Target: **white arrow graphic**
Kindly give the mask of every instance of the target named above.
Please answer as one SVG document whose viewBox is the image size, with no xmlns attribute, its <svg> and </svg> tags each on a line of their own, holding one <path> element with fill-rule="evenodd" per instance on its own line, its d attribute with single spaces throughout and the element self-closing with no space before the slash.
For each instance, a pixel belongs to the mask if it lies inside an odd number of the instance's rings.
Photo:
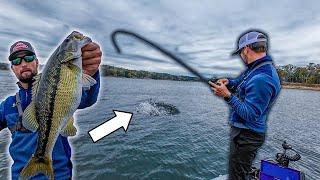
<svg viewBox="0 0 320 180">
<path fill-rule="evenodd" d="M 105 122 L 99 125 L 93 129 L 88 132 L 94 142 L 96 142 L 106 136 L 112 133 L 122 127 L 123 127 L 124 131 L 126 132 L 130 123 L 131 119 L 133 114 L 129 112 L 120 111 L 116 110 L 113 110 L 116 116 Z"/>
</svg>

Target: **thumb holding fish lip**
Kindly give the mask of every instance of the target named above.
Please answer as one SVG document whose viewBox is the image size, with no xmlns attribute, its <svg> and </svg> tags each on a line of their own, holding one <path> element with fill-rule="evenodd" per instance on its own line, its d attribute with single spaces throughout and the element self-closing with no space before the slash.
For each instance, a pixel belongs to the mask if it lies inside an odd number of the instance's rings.
<svg viewBox="0 0 320 180">
<path fill-rule="evenodd" d="M 82 50 L 82 61 L 83 73 L 93 76 L 98 70 L 100 65 L 102 56 L 102 52 L 99 45 L 97 43 L 93 42 L 92 42 L 82 47 L 81 52 Z"/>
</svg>

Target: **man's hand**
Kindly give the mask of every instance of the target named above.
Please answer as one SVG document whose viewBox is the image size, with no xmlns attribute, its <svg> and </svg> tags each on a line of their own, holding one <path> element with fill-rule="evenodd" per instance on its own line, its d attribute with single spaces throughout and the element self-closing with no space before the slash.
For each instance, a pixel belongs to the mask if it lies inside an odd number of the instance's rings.
<svg viewBox="0 0 320 180">
<path fill-rule="evenodd" d="M 101 63 L 102 51 L 101 53 L 100 47 L 97 43 L 93 42 L 92 42 L 81 48 L 82 54 L 82 61 L 83 73 L 87 74 L 91 76 L 92 76 L 98 71 L 100 63 Z"/>
<path fill-rule="evenodd" d="M 231 95 L 231 92 L 226 88 L 228 87 L 226 87 L 224 82 L 221 82 L 219 85 L 214 83 L 210 81 L 209 82 L 210 86 L 211 84 L 211 89 L 214 91 L 215 95 L 216 95 L 220 97 L 228 97 L 228 99 Z"/>
</svg>

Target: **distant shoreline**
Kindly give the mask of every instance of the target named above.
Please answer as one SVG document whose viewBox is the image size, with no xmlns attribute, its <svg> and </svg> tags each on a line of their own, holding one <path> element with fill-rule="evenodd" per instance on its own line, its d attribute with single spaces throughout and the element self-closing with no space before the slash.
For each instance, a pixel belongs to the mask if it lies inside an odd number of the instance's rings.
<svg viewBox="0 0 320 180">
<path fill-rule="evenodd" d="M 181 76 L 173 75 L 166 73 L 160 73 L 144 71 L 131 70 L 112 66 L 106 65 L 101 65 L 100 72 L 101 70 L 101 75 L 104 77 L 117 77 L 121 78 L 142 79 L 147 79 L 160 80 L 181 81 L 200 82 L 199 78 L 195 77 L 185 76 Z M 320 91 L 320 84 L 310 84 L 282 82 L 282 88 L 285 89 L 294 89 L 305 90 Z M 0 63 L 0 70 L 7 71 L 9 71 L 9 65 L 5 63 Z"/>
<path fill-rule="evenodd" d="M 320 91 L 320 85 L 318 84 L 312 84 L 308 85 L 308 84 L 297 83 L 293 83 L 283 82 L 282 84 L 282 88 L 287 89 L 296 89 L 305 90 Z"/>
<path fill-rule="evenodd" d="M 281 84 L 282 88 L 285 89 L 292 89 L 305 90 L 320 91 L 320 85 L 314 84 L 312 84 L 310 85 L 315 87 L 310 87 L 310 86 L 298 83 L 290 83 L 284 82 L 286 83 Z M 106 77 L 123 78 L 132 79 L 136 79 L 153 80 L 159 80 L 176 81 L 184 81 L 182 80 L 175 80 L 159 79 L 143 78 L 130 78 L 126 77 L 112 76 L 103 76 Z M 188 81 L 191 82 L 201 82 L 199 81 Z M 186 80 L 185 82 L 187 82 Z"/>
</svg>

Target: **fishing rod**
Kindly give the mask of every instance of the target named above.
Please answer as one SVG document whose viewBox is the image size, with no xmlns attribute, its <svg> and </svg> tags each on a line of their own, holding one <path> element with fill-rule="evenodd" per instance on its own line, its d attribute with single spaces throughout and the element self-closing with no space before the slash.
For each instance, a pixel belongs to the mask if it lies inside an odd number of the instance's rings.
<svg viewBox="0 0 320 180">
<path fill-rule="evenodd" d="M 119 34 L 127 35 L 132 36 L 144 43 L 156 49 L 162 53 L 164 55 L 168 57 L 176 62 L 193 74 L 198 77 L 201 81 L 211 88 L 211 87 L 208 83 L 209 79 L 208 79 L 203 76 L 197 71 L 184 62 L 183 61 L 183 60 L 176 56 L 174 54 L 167 50 L 163 48 L 159 45 L 144 37 L 133 32 L 127 31 L 128 30 L 118 29 L 120 30 L 115 30 L 111 35 L 111 37 L 112 43 L 117 52 L 121 54 L 122 53 L 120 48 L 117 42 L 117 40 L 116 36 Z"/>
</svg>

